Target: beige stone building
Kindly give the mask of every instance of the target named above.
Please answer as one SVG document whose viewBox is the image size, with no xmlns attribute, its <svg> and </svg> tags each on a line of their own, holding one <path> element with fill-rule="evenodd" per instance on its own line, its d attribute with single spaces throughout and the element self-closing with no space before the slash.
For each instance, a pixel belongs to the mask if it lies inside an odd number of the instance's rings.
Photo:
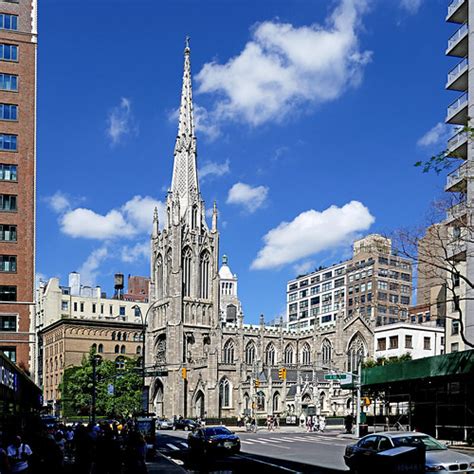
<svg viewBox="0 0 474 474">
<path fill-rule="evenodd" d="M 55 409 L 55 413 L 59 411 L 61 395 L 59 389 L 65 369 L 76 366 L 80 366 L 84 357 L 88 354 L 91 348 L 95 348 L 98 354 L 105 359 L 114 360 L 120 365 L 125 357 L 132 357 L 142 358 L 142 332 L 143 328 L 141 324 L 122 321 L 114 321 L 66 318 L 52 323 L 38 333 L 43 342 L 43 391 L 44 403 Z"/>
<path fill-rule="evenodd" d="M 227 258 L 219 270 L 219 240 L 217 207 L 213 208 L 211 226 L 207 225 L 204 200 L 200 194 L 196 158 L 196 139 L 194 126 L 189 45 L 185 50 L 183 83 L 180 109 L 178 134 L 175 147 L 172 184 L 166 199 L 166 221 L 161 229 L 155 211 L 151 247 L 150 315 L 147 336 L 146 366 L 150 372 L 166 367 L 168 376 L 148 376 L 150 410 L 161 416 L 183 415 L 227 418 L 252 411 L 261 417 L 268 413 L 295 414 L 308 413 L 343 414 L 352 408 L 352 394 L 342 390 L 337 382 L 325 381 L 323 375 L 330 368 L 355 371 L 361 358 L 373 355 L 373 328 L 356 312 L 347 322 L 337 310 L 332 324 L 328 326 L 316 325 L 307 329 L 289 330 L 281 322 L 278 327 L 266 325 L 262 317 L 258 325 L 246 325 L 237 291 L 237 278 L 230 270 Z M 278 371 L 283 367 L 287 369 L 287 379 L 279 379 Z"/>
</svg>

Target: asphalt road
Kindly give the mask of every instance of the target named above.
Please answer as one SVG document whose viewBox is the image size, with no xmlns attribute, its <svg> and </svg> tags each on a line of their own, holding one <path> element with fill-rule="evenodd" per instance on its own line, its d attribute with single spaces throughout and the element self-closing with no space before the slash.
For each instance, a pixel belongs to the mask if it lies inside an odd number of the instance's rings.
<svg viewBox="0 0 474 474">
<path fill-rule="evenodd" d="M 261 474 L 298 472 L 320 474 L 339 474 L 347 471 L 342 457 L 346 446 L 351 440 L 341 439 L 336 436 L 314 433 L 292 433 L 270 432 L 263 429 L 255 433 L 238 433 L 241 439 L 241 453 L 237 455 L 204 458 L 190 452 L 187 443 L 187 433 L 181 432 L 160 431 L 157 435 L 157 449 L 192 473 L 210 473 L 218 471 L 229 473 L 247 473 L 257 471 Z"/>
</svg>

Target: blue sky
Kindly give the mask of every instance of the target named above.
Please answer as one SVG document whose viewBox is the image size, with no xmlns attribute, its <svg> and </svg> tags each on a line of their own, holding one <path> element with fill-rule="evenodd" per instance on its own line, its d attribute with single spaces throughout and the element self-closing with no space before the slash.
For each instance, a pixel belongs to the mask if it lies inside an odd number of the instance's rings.
<svg viewBox="0 0 474 474">
<path fill-rule="evenodd" d="M 456 61 L 444 56 L 446 41 L 455 27 L 445 23 L 445 0 L 290 0 L 241 1 L 143 0 L 41 0 L 39 12 L 38 93 L 37 273 L 44 278 L 58 275 L 65 284 L 70 271 L 81 271 L 88 283 L 100 285 L 111 294 L 113 272 L 149 275 L 148 238 L 154 205 L 163 200 L 171 179 L 174 141 L 177 129 L 175 110 L 179 105 L 185 35 L 190 35 L 195 100 L 198 117 L 198 165 L 201 170 L 201 192 L 209 208 L 216 199 L 220 213 L 221 254 L 228 254 L 231 268 L 237 274 L 246 322 L 256 322 L 261 312 L 269 320 L 285 311 L 285 283 L 301 271 L 333 263 L 349 256 L 351 238 L 371 232 L 387 232 L 422 222 L 432 200 L 442 193 L 445 176 L 423 175 L 412 163 L 443 149 L 450 132 L 442 123 L 448 105 L 456 96 L 444 90 L 446 74 Z"/>
</svg>

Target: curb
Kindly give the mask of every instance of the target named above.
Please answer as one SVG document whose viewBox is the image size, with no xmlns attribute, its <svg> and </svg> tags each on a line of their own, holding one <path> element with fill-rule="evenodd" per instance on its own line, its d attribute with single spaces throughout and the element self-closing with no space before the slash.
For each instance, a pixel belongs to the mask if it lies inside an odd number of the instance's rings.
<svg viewBox="0 0 474 474">
<path fill-rule="evenodd" d="M 163 472 L 175 474 L 183 474 L 187 472 L 185 469 L 157 450 L 154 461 L 150 462 L 147 462 L 148 474 Z"/>
</svg>

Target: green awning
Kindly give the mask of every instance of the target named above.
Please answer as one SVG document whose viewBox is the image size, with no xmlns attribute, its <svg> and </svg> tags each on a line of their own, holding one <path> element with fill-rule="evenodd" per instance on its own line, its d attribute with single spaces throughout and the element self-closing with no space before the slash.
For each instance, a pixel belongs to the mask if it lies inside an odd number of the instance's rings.
<svg viewBox="0 0 474 474">
<path fill-rule="evenodd" d="M 362 386 L 365 387 L 403 381 L 448 376 L 474 374 L 474 350 L 469 350 L 408 361 L 380 366 L 362 370 Z"/>
</svg>

